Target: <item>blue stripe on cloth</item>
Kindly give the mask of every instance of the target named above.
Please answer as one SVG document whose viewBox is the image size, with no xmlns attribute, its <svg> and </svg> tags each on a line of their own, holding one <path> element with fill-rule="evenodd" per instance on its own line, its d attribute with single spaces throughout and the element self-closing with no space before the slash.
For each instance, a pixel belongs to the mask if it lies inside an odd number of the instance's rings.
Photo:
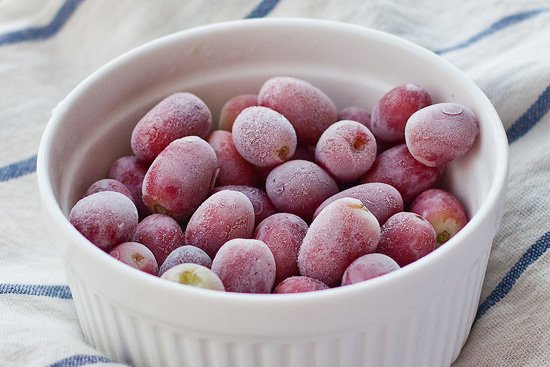
<svg viewBox="0 0 550 367">
<path fill-rule="evenodd" d="M 507 134 L 509 143 L 512 143 L 527 133 L 535 126 L 550 109 L 550 85 L 548 85 L 546 89 L 519 119 L 508 129 Z"/>
<path fill-rule="evenodd" d="M 37 157 L 36 155 L 18 162 L 13 163 L 3 167 L 0 167 L 0 182 L 4 182 L 18 177 L 33 173 L 36 171 L 36 161 Z"/>
<path fill-rule="evenodd" d="M 54 363 L 48 367 L 76 367 L 99 363 L 114 363 L 107 358 L 103 356 L 91 355 L 74 355 Z"/>
<path fill-rule="evenodd" d="M 476 316 L 476 321 L 480 319 L 490 309 L 506 296 L 511 290 L 513 286 L 526 270 L 532 264 L 542 256 L 550 247 L 550 232 L 546 232 L 543 236 L 538 239 L 534 244 L 530 246 L 527 250 L 508 272 L 491 293 L 479 307 Z"/>
<path fill-rule="evenodd" d="M 279 0 L 263 0 L 244 18 L 259 18 L 264 17 L 270 13 L 275 7 L 279 2 Z"/>
<path fill-rule="evenodd" d="M 0 284 L 0 294 L 13 294 L 22 295 L 41 296 L 45 296 L 54 298 L 67 299 L 72 299 L 72 295 L 70 290 L 68 286 L 64 285 L 40 285 L 18 284 Z"/>
<path fill-rule="evenodd" d="M 26 41 L 41 40 L 49 38 L 57 33 L 63 26 L 71 16 L 79 5 L 84 1 L 82 0 L 66 0 L 49 24 L 41 27 L 31 27 L 3 34 L 0 34 L 0 46 L 12 44 Z"/>
<path fill-rule="evenodd" d="M 449 52 L 465 48 L 477 42 L 482 39 L 487 37 L 501 30 L 520 22 L 528 19 L 539 14 L 550 10 L 550 8 L 539 8 L 535 9 L 510 15 L 503 18 L 494 23 L 488 28 L 478 33 L 467 40 L 450 47 L 434 51 L 435 53 L 440 55 Z"/>
</svg>

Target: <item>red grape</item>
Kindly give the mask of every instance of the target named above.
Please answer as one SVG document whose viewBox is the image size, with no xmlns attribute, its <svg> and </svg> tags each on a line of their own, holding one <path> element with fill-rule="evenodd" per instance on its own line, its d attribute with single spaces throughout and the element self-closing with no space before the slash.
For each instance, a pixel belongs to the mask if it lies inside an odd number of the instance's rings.
<svg viewBox="0 0 550 367">
<path fill-rule="evenodd" d="M 409 203 L 421 192 L 434 186 L 444 172 L 444 166 L 434 167 L 429 167 L 422 164 L 412 157 L 404 143 L 385 151 L 377 157 L 371 168 L 361 179 L 361 183 L 381 182 L 386 183 L 396 188 L 402 196 L 404 203 Z"/>
<path fill-rule="evenodd" d="M 171 252 L 184 244 L 184 234 L 179 224 L 172 218 L 166 215 L 160 214 L 152 214 L 145 218 L 138 224 L 132 240 L 142 244 L 149 248 L 155 256 L 158 264 L 162 264 Z"/>
<path fill-rule="evenodd" d="M 275 166 L 288 160 L 294 154 L 297 144 L 295 131 L 291 124 L 284 116 L 277 112 L 266 107 L 255 106 L 244 109 L 237 117 L 232 129 L 234 143 L 237 150 L 242 157 L 247 161 L 259 167 L 270 167 Z"/>
<path fill-rule="evenodd" d="M 258 97 L 258 101 L 260 106 L 268 107 L 284 115 L 290 122 L 296 131 L 298 141 L 305 146 L 314 146 L 321 135 L 328 126 L 337 121 L 337 110 L 335 105 L 328 96 L 319 89 L 306 81 L 289 77 L 276 77 L 266 81 L 261 88 Z"/>
<path fill-rule="evenodd" d="M 228 131 L 232 131 L 232 127 L 235 119 L 241 111 L 248 107 L 254 106 L 258 106 L 258 100 L 257 95 L 253 94 L 245 94 L 241 95 L 238 95 L 231 98 L 223 105 L 220 112 L 219 123 L 219 129 Z"/>
<path fill-rule="evenodd" d="M 265 219 L 257 225 L 254 235 L 254 238 L 263 242 L 269 247 L 274 257 L 276 265 L 276 273 L 275 284 L 277 284 L 286 278 L 298 274 L 297 256 L 299 248 L 308 229 L 307 223 L 302 219 L 295 215 L 287 213 L 277 213 Z"/>
<path fill-rule="evenodd" d="M 342 278 L 342 286 L 357 283 L 377 277 L 399 269 L 400 267 L 393 259 L 386 255 L 378 253 L 371 253 L 360 257 L 353 261 L 345 271 Z"/>
<path fill-rule="evenodd" d="M 366 173 L 373 163 L 376 157 L 377 149 L 376 142 L 374 137 L 367 127 L 355 121 L 347 120 L 343 120 L 335 123 L 328 127 L 320 137 L 315 149 L 315 158 L 319 165 L 325 169 L 340 182 L 351 182 L 356 180 Z"/>
<path fill-rule="evenodd" d="M 138 215 L 137 210 L 133 202 L 126 196 L 117 192 L 111 191 L 101 191 L 85 197 L 78 201 L 71 210 L 68 218 L 71 224 L 85 237 L 96 246 L 105 251 L 109 251 L 114 246 L 120 243 L 130 241 L 138 223 Z"/>
<path fill-rule="evenodd" d="M 225 190 L 231 190 L 240 192 L 247 196 L 251 202 L 254 209 L 255 224 L 259 224 L 263 220 L 269 216 L 276 213 L 277 211 L 273 204 L 271 202 L 265 191 L 255 187 L 246 186 L 238 185 L 230 185 L 226 186 L 222 186 L 214 188 L 213 193 Z"/>
<path fill-rule="evenodd" d="M 430 222 L 436 231 L 436 247 L 440 246 L 459 232 L 468 222 L 468 216 L 461 202 L 450 192 L 438 189 L 429 189 L 418 195 L 411 205 L 410 211 L 420 215 Z"/>
<path fill-rule="evenodd" d="M 221 130 L 216 130 L 211 133 L 208 139 L 208 143 L 212 146 L 216 154 L 218 163 L 220 169 L 216 181 L 216 186 L 235 185 L 243 185 L 256 187 L 259 186 L 259 178 L 255 166 L 245 160 L 238 152 L 233 142 L 232 133 Z"/>
<path fill-rule="evenodd" d="M 197 136 L 206 138 L 210 132 L 212 125 L 212 119 L 211 112 L 201 99 L 190 93 L 175 93 L 165 98 L 150 110 L 137 124 L 132 132 L 131 141 L 132 149 L 135 155 L 141 160 L 149 163 L 173 141 L 186 136 Z"/>
<path fill-rule="evenodd" d="M 463 155 L 471 149 L 479 132 L 478 122 L 473 112 L 465 106 L 454 103 L 440 103 L 422 109 L 413 114 L 408 120 L 405 131 L 407 147 L 414 158 L 425 165 L 433 167 L 445 164 Z"/>
<path fill-rule="evenodd" d="M 339 285 L 345 270 L 356 258 L 374 251 L 378 244 L 380 237 L 380 227 L 377 220 L 359 200 L 351 198 L 343 198 L 335 201 L 327 206 L 312 222 L 299 250 L 298 259 L 298 264 L 301 275 L 308 276 L 319 280 L 331 287 Z"/>
<path fill-rule="evenodd" d="M 254 230 L 254 210 L 251 202 L 246 195 L 236 191 L 230 190 L 224 190 L 214 194 L 204 201 L 193 214 L 188 222 L 185 234 L 185 242 L 201 249 L 213 258 L 220 247 L 229 240 L 237 238 L 251 238 Z"/>
<path fill-rule="evenodd" d="M 213 260 L 212 269 L 219 277 L 223 283 L 227 291 L 243 293 L 269 293 L 274 285 L 275 275 L 275 261 L 273 256 L 267 245 L 261 241 L 252 239 L 233 239 L 224 244 L 220 249 Z"/>
<path fill-rule="evenodd" d="M 277 285 L 273 293 L 280 294 L 295 293 L 299 293 L 315 291 L 330 289 L 327 285 L 320 281 L 316 279 L 304 276 L 292 276 L 284 280 Z"/>
<path fill-rule="evenodd" d="M 273 169 L 268 176 L 266 182 L 266 191 L 271 201 L 279 211 L 290 213 L 300 216 L 304 220 L 309 221 L 318 206 L 325 200 L 338 192 L 338 186 L 331 176 L 320 167 L 312 162 L 301 160 L 294 160 L 285 163 Z"/>
<path fill-rule="evenodd" d="M 380 241 L 378 245 L 377 252 L 387 255 L 397 262 L 401 266 L 405 266 L 415 261 L 433 251 L 435 247 L 435 239 L 436 235 L 432 226 L 427 220 L 415 213 L 406 212 L 402 212 L 394 215 L 388 219 L 381 228 L 381 234 Z"/>
<path fill-rule="evenodd" d="M 152 252 L 145 246 L 136 242 L 124 242 L 114 247 L 109 253 L 113 257 L 122 262 L 137 269 L 156 276 L 158 272 L 158 264 Z"/>
<path fill-rule="evenodd" d="M 431 105 L 432 101 L 428 91 L 423 88 L 413 84 L 406 84 L 395 87 L 385 94 L 374 106 L 371 116 L 371 130 L 376 138 L 389 143 L 403 143 L 405 140 L 405 126 L 409 117 L 415 112 L 424 107 Z"/>
<path fill-rule="evenodd" d="M 402 198 L 399 192 L 393 187 L 387 184 L 375 182 L 355 186 L 340 192 L 324 201 L 315 211 L 314 218 L 328 205 L 338 199 L 349 197 L 360 200 L 365 206 L 377 219 L 381 226 L 388 218 L 397 213 L 403 211 L 404 207 Z"/>
<path fill-rule="evenodd" d="M 178 220 L 184 220 L 190 216 L 208 195 L 214 185 L 218 170 L 218 165 L 215 152 L 207 142 L 198 137 L 191 136 L 175 140 L 171 143 L 159 155 L 151 165 L 144 179 L 143 186 L 143 200 L 150 210 L 156 213 L 167 214 Z"/>
</svg>

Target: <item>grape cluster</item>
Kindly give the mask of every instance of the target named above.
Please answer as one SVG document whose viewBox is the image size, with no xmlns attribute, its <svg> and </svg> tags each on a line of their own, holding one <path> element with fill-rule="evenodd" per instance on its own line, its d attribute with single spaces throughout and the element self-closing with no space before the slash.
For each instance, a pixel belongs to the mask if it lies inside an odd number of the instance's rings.
<svg viewBox="0 0 550 367">
<path fill-rule="evenodd" d="M 457 234 L 468 222 L 468 214 L 459 199 L 439 185 L 447 163 L 467 153 L 475 143 L 479 128 L 475 114 L 465 106 L 455 103 L 433 103 L 429 91 L 415 84 L 404 84 L 391 89 L 376 102 L 371 112 L 363 106 L 347 106 L 338 110 L 328 95 L 307 81 L 290 77 L 275 77 L 266 81 L 256 94 L 235 95 L 223 105 L 218 122 L 219 130 L 212 131 L 212 115 L 207 105 L 196 94 L 179 92 L 168 96 L 137 121 L 130 140 L 133 154 L 118 158 L 111 166 L 109 176 L 93 183 L 69 213 L 69 221 L 84 237 L 114 258 L 141 271 L 184 285 L 221 291 L 247 293 L 292 293 L 318 291 L 365 281 L 392 272 L 425 256 Z"/>
</svg>

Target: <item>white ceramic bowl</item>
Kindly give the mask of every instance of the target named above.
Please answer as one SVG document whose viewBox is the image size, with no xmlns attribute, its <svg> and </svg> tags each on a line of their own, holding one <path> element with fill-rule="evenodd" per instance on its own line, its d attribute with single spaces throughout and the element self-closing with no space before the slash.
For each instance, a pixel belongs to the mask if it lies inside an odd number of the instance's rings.
<svg viewBox="0 0 550 367">
<path fill-rule="evenodd" d="M 507 140 L 497 113 L 481 90 L 457 69 L 429 51 L 394 36 L 357 26 L 325 21 L 290 19 L 262 19 L 216 24 L 189 30 L 153 41 L 112 61 L 82 82 L 55 109 L 45 131 L 38 155 L 38 177 L 44 211 L 56 243 L 60 246 L 80 323 L 87 340 L 113 360 L 129 362 L 137 366 L 329 366 L 447 366 L 457 357 L 467 337 L 475 315 L 491 245 L 500 220 L 507 177 Z M 398 271 L 367 282 L 320 292 L 290 295 L 256 295 L 224 293 L 186 287 L 144 274 L 117 261 L 91 244 L 73 228 L 65 217 L 92 181 L 106 177 L 111 161 L 130 152 L 129 136 L 137 120 L 160 99 L 177 90 L 195 93 L 211 107 L 215 120 L 224 101 L 239 93 L 255 93 L 266 78 L 279 75 L 296 76 L 315 84 L 333 98 L 338 107 L 361 105 L 369 107 L 390 88 L 409 81 L 427 87 L 435 101 L 454 101 L 465 104 L 478 115 L 481 132 L 473 149 L 463 158 L 449 165 L 446 177 L 447 186 L 463 200 L 472 219 L 462 231 L 437 251 Z"/>
</svg>

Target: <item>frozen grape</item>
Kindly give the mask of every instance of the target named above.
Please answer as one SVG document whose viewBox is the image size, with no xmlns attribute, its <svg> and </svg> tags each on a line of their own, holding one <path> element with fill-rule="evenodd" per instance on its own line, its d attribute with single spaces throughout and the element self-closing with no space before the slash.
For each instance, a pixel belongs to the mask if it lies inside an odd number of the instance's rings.
<svg viewBox="0 0 550 367">
<path fill-rule="evenodd" d="M 231 190 L 224 190 L 214 194 L 204 201 L 193 214 L 188 222 L 185 234 L 185 240 L 186 244 L 194 245 L 205 251 L 210 257 L 214 257 L 219 248 L 229 240 L 237 238 L 251 238 L 254 230 L 254 210 L 251 201 L 243 193 Z"/>
<path fill-rule="evenodd" d="M 136 242 L 124 242 L 114 247 L 109 254 L 113 257 L 122 262 L 137 269 L 156 276 L 158 272 L 158 264 L 152 252 L 145 246 Z"/>
<path fill-rule="evenodd" d="M 287 161 L 294 153 L 297 145 L 296 134 L 291 124 L 283 115 L 269 108 L 257 106 L 253 106 L 245 109 L 238 115 L 233 125 L 232 131 L 234 144 L 240 155 L 247 161 L 259 167 L 271 167 Z"/>
<path fill-rule="evenodd" d="M 388 219 L 381 228 L 381 234 L 380 241 L 376 252 L 384 254 L 390 257 L 398 263 L 402 267 L 411 263 L 428 254 L 434 250 L 435 246 L 435 239 L 436 235 L 433 227 L 427 220 L 415 213 L 407 212 L 402 212 L 394 215 Z"/>
<path fill-rule="evenodd" d="M 226 186 L 222 186 L 214 188 L 213 193 L 225 190 L 231 190 L 240 192 L 247 196 L 247 198 L 251 201 L 254 211 L 255 224 L 258 224 L 266 218 L 273 214 L 275 214 L 277 211 L 267 195 L 264 191 L 258 188 L 248 186 L 236 185 L 230 185 Z"/>
<path fill-rule="evenodd" d="M 335 201 L 327 206 L 312 222 L 299 250 L 298 259 L 298 264 L 301 275 L 312 277 L 321 281 L 330 287 L 339 285 L 345 270 L 356 258 L 375 251 L 380 238 L 380 227 L 377 220 L 359 200 L 351 198 L 343 198 Z"/>
<path fill-rule="evenodd" d="M 169 215 L 178 220 L 183 220 L 189 217 L 204 200 L 214 185 L 218 170 L 218 165 L 216 155 L 212 147 L 205 141 L 198 137 L 192 136 L 175 140 L 166 147 L 159 155 L 151 165 L 145 176 L 143 184 L 143 200 L 152 212 Z"/>
<path fill-rule="evenodd" d="M 137 124 L 132 132 L 131 141 L 131 146 L 134 153 L 141 160 L 149 163 L 173 141 L 188 136 L 197 136 L 206 138 L 210 132 L 212 125 L 212 119 L 211 112 L 203 101 L 196 96 L 190 93 L 174 93 L 164 99 L 151 109 Z"/>
<path fill-rule="evenodd" d="M 408 120 L 405 131 L 406 143 L 410 152 L 415 159 L 427 166 L 439 166 L 449 162 L 463 155 L 471 149 L 479 132 L 479 127 L 477 119 L 473 112 L 464 105 L 453 103 L 439 103 L 424 108 L 414 113 Z"/>
<path fill-rule="evenodd" d="M 109 251 L 113 246 L 130 240 L 135 230 L 138 223 L 138 215 L 137 210 L 133 202 L 127 197 L 121 193 L 110 191 L 101 191 L 85 197 L 78 201 L 71 210 L 69 214 L 69 221 L 80 233 L 96 246 L 105 251 Z"/>
<path fill-rule="evenodd" d="M 393 259 L 386 255 L 378 253 L 372 253 L 360 257 L 353 261 L 347 269 L 346 269 L 342 278 L 342 285 L 349 285 L 371 279 L 394 271 L 400 268 L 400 267 Z"/>
<path fill-rule="evenodd" d="M 125 156 L 116 160 L 112 165 L 109 172 L 109 177 L 121 182 L 127 187 L 131 194 L 141 219 L 150 214 L 150 211 L 143 201 L 142 194 L 142 186 L 143 180 L 148 169 L 149 165 L 141 161 L 136 156 Z"/>
<path fill-rule="evenodd" d="M 371 130 L 371 114 L 365 109 L 361 107 L 357 106 L 349 106 L 342 109 L 338 112 L 338 120 L 351 120 L 356 121 L 362 124 Z"/>
<path fill-rule="evenodd" d="M 431 98 L 427 90 L 419 86 L 412 84 L 405 84 L 396 87 L 388 92 L 377 102 L 373 108 L 371 116 L 371 130 L 376 138 L 389 143 L 403 143 L 405 140 L 405 126 L 409 117 L 415 112 L 426 106 L 431 105 Z"/>
<path fill-rule="evenodd" d="M 419 214 L 431 223 L 435 230 L 436 234 L 436 248 L 446 242 L 462 229 L 468 223 L 468 216 L 461 202 L 451 193 L 447 191 L 439 189 L 429 189 L 418 195 L 411 205 L 410 211 Z"/>
<path fill-rule="evenodd" d="M 253 94 L 241 94 L 243 95 L 238 95 L 231 98 L 223 105 L 220 112 L 219 123 L 219 129 L 228 131 L 232 131 L 232 127 L 235 119 L 241 111 L 248 107 L 254 106 L 258 106 L 258 100 L 257 95 Z"/>
<path fill-rule="evenodd" d="M 319 166 L 311 162 L 303 160 L 294 160 L 285 163 L 273 169 L 268 176 L 266 182 L 266 192 L 271 201 L 280 212 L 292 213 L 299 216 L 304 220 L 309 221 L 318 206 L 325 200 L 338 192 L 338 187 L 334 179 Z"/>
<path fill-rule="evenodd" d="M 316 279 L 304 276 L 292 276 L 284 280 L 277 285 L 273 293 L 279 294 L 298 293 L 317 291 L 328 289 L 330 288 L 327 285 L 320 281 Z"/>
<path fill-rule="evenodd" d="M 227 291 L 243 293 L 269 293 L 274 285 L 276 264 L 274 257 L 266 244 L 261 241 L 253 239 L 233 239 L 224 244 L 220 249 L 213 260 L 212 269 L 219 277 L 222 281 Z"/>
<path fill-rule="evenodd" d="M 194 246 L 189 245 L 185 245 L 177 248 L 170 253 L 160 267 L 159 272 L 159 276 L 171 268 L 178 265 L 186 263 L 192 263 L 201 265 L 210 268 L 212 263 L 211 258 L 202 250 Z"/>
<path fill-rule="evenodd" d="M 375 182 L 355 186 L 340 192 L 324 201 L 315 211 L 314 218 L 328 205 L 338 199 L 349 197 L 360 200 L 365 206 L 377 219 L 381 226 L 388 218 L 397 213 L 403 211 L 404 207 L 403 201 L 399 192 L 393 187 L 387 184 Z"/>
<path fill-rule="evenodd" d="M 275 77 L 266 81 L 261 88 L 258 97 L 258 101 L 260 106 L 268 107 L 284 115 L 290 122 L 296 131 L 298 141 L 305 146 L 314 146 L 321 135 L 328 126 L 337 121 L 337 110 L 335 105 L 329 97 L 318 88 L 303 80 L 289 77 Z"/>
<path fill-rule="evenodd" d="M 422 164 L 412 157 L 404 143 L 385 151 L 377 157 L 371 168 L 361 179 L 361 183 L 380 182 L 386 183 L 396 188 L 402 196 L 404 203 L 409 203 L 421 192 L 434 186 L 440 178 L 444 170 L 444 166 L 434 167 L 429 167 Z"/>
<path fill-rule="evenodd" d="M 151 250 L 155 256 L 158 264 L 162 264 L 171 252 L 184 244 L 184 234 L 179 224 L 172 218 L 166 215 L 160 214 L 152 214 L 142 220 L 138 225 L 132 239 L 135 242 L 141 243 Z"/>
<path fill-rule="evenodd" d="M 216 186 L 234 185 L 259 186 L 259 178 L 255 166 L 245 160 L 238 152 L 233 142 L 232 133 L 221 130 L 216 130 L 211 133 L 208 139 L 208 143 L 212 146 L 216 154 L 218 163 L 220 169 L 216 181 Z"/>
<path fill-rule="evenodd" d="M 116 180 L 112 179 L 102 179 L 93 183 L 87 190 L 84 196 L 88 196 L 95 193 L 103 191 L 111 191 L 118 192 L 124 195 L 134 202 L 133 196 L 128 189 L 124 184 Z"/>
<path fill-rule="evenodd" d="M 193 263 L 185 263 L 173 267 L 161 275 L 161 278 L 178 283 L 194 287 L 220 291 L 225 291 L 224 285 L 218 276 L 210 269 L 201 265 Z"/>
<path fill-rule="evenodd" d="M 350 120 L 343 120 L 335 123 L 328 127 L 320 137 L 315 149 L 315 158 L 319 165 L 325 169 L 338 180 L 342 182 L 351 182 L 356 180 L 366 173 L 373 163 L 376 157 L 377 150 L 375 138 L 368 128 L 358 122 Z"/>
<path fill-rule="evenodd" d="M 298 252 L 308 228 L 307 222 L 295 215 L 287 213 L 277 213 L 265 219 L 257 225 L 254 235 L 254 238 L 263 242 L 269 247 L 274 257 L 276 265 L 276 270 L 275 285 L 289 277 L 298 274 L 297 258 Z"/>
</svg>

